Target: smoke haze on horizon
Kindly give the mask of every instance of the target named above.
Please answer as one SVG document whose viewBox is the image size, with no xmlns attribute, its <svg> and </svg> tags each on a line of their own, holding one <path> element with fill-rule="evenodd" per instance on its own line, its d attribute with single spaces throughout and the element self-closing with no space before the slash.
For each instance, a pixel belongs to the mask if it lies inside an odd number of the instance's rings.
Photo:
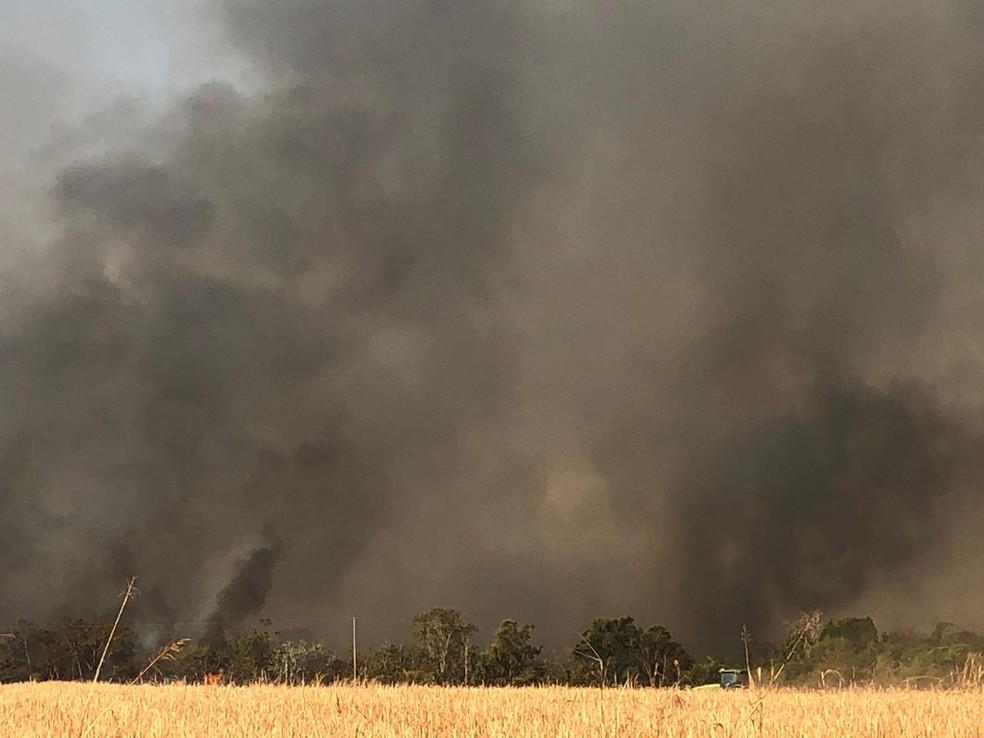
<svg viewBox="0 0 984 738">
<path fill-rule="evenodd" d="M 976 593 L 984 583 L 977 537 L 984 390 L 984 310 L 981 197 L 984 150 L 984 14 L 970 1 L 741 4 L 678 1 L 516 0 L 215 0 L 203 9 L 228 44 L 215 58 L 239 55 L 250 84 L 215 79 L 177 95 L 162 113 L 121 100 L 43 152 L 47 191 L 0 205 L 5 242 L 0 328 L 0 622 L 87 609 L 109 601 L 129 574 L 140 575 L 139 620 L 233 624 L 269 615 L 279 625 L 330 631 L 352 614 L 405 621 L 429 606 L 456 606 L 488 632 L 503 617 L 535 622 L 538 637 L 559 644 L 597 617 L 625 615 L 666 625 L 689 647 L 728 649 L 742 624 L 771 635 L 801 609 L 870 613 L 883 625 L 925 625 L 934 617 L 982 627 Z"/>
</svg>

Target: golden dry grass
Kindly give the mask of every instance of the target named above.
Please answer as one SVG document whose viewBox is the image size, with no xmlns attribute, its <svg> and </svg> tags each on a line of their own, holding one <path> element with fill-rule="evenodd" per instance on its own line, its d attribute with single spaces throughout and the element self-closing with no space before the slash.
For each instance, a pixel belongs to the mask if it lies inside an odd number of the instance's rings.
<svg viewBox="0 0 984 738">
<path fill-rule="evenodd" d="M 290 688 L 273 686 L 225 687 L 181 686 L 125 686 L 48 683 L 0 686 L 0 735 L 21 738 L 102 738 L 111 737 L 180 738 L 281 736 L 351 738 L 446 736 L 461 738 L 472 736 L 532 738 L 609 738 L 638 736 L 676 738 L 842 736 L 898 738 L 902 736 L 984 737 L 984 695 L 980 692 L 932 692 L 856 690 L 819 693 L 788 690 L 762 692 L 748 691 L 597 690 L 560 688 L 506 689 L 352 686 Z"/>
</svg>

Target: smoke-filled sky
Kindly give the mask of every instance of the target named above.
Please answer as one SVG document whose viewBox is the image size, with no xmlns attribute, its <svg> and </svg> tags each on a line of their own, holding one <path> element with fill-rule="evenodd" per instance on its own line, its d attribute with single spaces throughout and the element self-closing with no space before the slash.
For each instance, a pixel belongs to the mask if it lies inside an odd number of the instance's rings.
<svg viewBox="0 0 984 738">
<path fill-rule="evenodd" d="M 149 0 L 120 15 L 109 3 L 54 4 L 46 16 L 16 15 L 23 32 L 0 35 L 4 95 L 0 219 L 0 621 L 92 610 L 138 573 L 142 592 L 133 616 L 156 624 L 249 623 L 262 616 L 334 637 L 355 613 L 384 635 L 399 635 L 414 612 L 434 606 L 458 607 L 487 631 L 504 616 L 534 622 L 547 642 L 567 642 L 594 617 L 628 615 L 666 625 L 690 647 L 728 649 L 743 623 L 767 637 L 803 608 L 874 615 L 881 626 L 926 626 L 938 618 L 984 627 L 978 607 L 984 559 L 978 539 L 984 405 L 984 216 L 980 207 L 984 166 L 984 15 L 974 2 L 719 3 L 702 0 L 215 0 L 165 12 Z M 12 19 L 23 4 L 0 2 Z"/>
</svg>

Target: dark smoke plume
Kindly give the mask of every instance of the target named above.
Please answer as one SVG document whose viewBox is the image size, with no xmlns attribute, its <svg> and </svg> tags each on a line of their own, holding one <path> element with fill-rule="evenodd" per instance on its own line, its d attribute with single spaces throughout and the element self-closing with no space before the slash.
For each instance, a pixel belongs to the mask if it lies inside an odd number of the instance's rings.
<svg viewBox="0 0 984 738">
<path fill-rule="evenodd" d="M 215 647 L 224 640 L 227 628 L 240 622 L 248 616 L 257 614 L 265 604 L 271 586 L 280 544 L 279 540 L 274 540 L 252 551 L 241 563 L 238 570 L 230 581 L 219 594 L 213 613 L 209 619 L 204 637 L 207 643 Z M 276 532 L 267 532 L 270 537 L 276 536 Z"/>
<path fill-rule="evenodd" d="M 140 574 L 143 619 L 231 626 L 261 615 L 334 633 L 352 613 L 404 622 L 424 606 L 454 605 L 487 628 L 502 616 L 533 620 L 548 640 L 565 641 L 595 616 L 627 614 L 666 624 L 695 647 L 729 648 L 742 624 L 770 634 L 801 608 L 873 607 L 884 624 L 909 624 L 905 611 L 973 620 L 970 592 L 981 583 L 971 521 L 979 520 L 982 318 L 979 202 L 984 144 L 984 15 L 969 3 L 744 3 L 739 11 L 708 2 L 238 0 L 213 6 L 256 81 L 248 91 L 215 80 L 183 98 L 135 146 L 106 141 L 64 167 L 51 192 L 61 234 L 44 251 L 49 268 L 29 304 L 4 309 L 0 326 L 0 619 L 108 603 L 126 574 Z"/>
</svg>

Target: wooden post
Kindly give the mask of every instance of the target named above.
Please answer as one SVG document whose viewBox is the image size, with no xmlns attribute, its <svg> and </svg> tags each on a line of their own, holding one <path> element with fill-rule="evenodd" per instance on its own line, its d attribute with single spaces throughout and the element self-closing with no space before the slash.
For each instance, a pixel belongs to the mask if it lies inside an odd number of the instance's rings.
<svg viewBox="0 0 984 738">
<path fill-rule="evenodd" d="M 357 624 L 356 617 L 352 617 L 352 650 L 353 672 L 353 681 L 358 681 L 357 668 Z"/>
</svg>

